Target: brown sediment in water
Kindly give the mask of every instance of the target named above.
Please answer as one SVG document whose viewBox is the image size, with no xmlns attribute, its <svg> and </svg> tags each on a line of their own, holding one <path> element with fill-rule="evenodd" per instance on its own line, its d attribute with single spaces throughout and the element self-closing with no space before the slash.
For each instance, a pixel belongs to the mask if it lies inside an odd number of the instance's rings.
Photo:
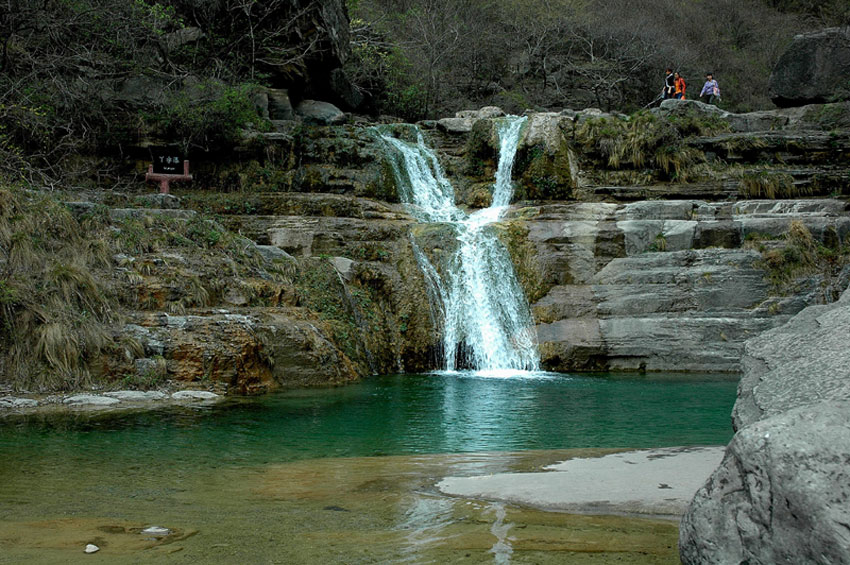
<svg viewBox="0 0 850 565">
<path fill-rule="evenodd" d="M 104 474 L 98 477 L 62 477 L 40 475 L 41 487 L 24 494 L 17 492 L 15 510 L 0 511 L 0 563 L 42 563 L 75 562 L 85 557 L 83 550 L 88 542 L 102 547 L 96 556 L 114 563 L 173 561 L 178 550 L 180 562 L 193 563 L 528 563 L 621 563 L 644 564 L 678 563 L 675 522 L 610 516 L 584 516 L 550 512 L 439 495 L 434 486 L 442 477 L 539 470 L 545 465 L 568 458 L 601 455 L 614 450 L 584 450 L 328 459 L 239 468 L 230 467 L 161 479 L 162 489 L 135 490 L 125 478 Z M 155 524 L 175 530 L 166 538 L 146 539 L 139 529 Z M 11 502 L 10 492 L 0 486 L 0 501 Z"/>
</svg>

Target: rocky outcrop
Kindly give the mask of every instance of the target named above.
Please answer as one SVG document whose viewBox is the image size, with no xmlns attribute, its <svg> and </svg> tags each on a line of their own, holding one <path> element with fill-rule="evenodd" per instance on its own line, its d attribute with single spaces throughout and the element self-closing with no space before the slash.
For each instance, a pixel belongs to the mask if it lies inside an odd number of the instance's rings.
<svg viewBox="0 0 850 565">
<path fill-rule="evenodd" d="M 839 302 L 825 306 L 812 306 L 802 311 L 787 324 L 764 333 L 746 343 L 745 369 L 733 415 L 736 433 L 721 464 L 692 501 L 680 527 L 680 554 L 685 564 L 746 563 L 754 564 L 850 563 L 850 503 L 850 473 L 847 468 L 850 455 L 850 369 L 846 341 L 850 326 L 850 291 L 845 292 Z"/>
<path fill-rule="evenodd" d="M 845 292 L 841 300 L 833 304 L 808 307 L 786 324 L 747 341 L 743 360 L 745 372 L 740 384 L 738 398 L 733 411 L 733 427 L 738 430 L 760 420 L 771 417 L 797 407 L 812 405 L 828 400 L 850 400 L 850 349 L 847 345 L 847 338 L 850 333 L 850 292 Z"/>
<path fill-rule="evenodd" d="M 837 274 L 837 279 L 812 271 L 807 279 L 799 279 L 795 292 L 782 297 L 769 282 L 765 257 L 767 246 L 781 244 L 794 220 L 802 223 L 817 240 L 824 241 L 834 233 L 843 241 L 850 235 L 850 217 L 843 202 L 835 200 L 800 201 L 739 201 L 735 205 L 696 201 L 640 202 L 622 205 L 598 203 L 554 204 L 511 211 L 504 234 L 535 317 L 543 366 L 553 370 L 638 370 L 739 371 L 744 341 L 782 323 L 808 305 L 832 300 L 836 288 L 844 288 L 850 278 L 848 270 Z M 764 239 L 763 250 L 750 242 Z"/>
<path fill-rule="evenodd" d="M 770 77 L 769 84 L 769 94 L 773 102 L 779 107 L 798 106 L 807 104 L 831 102 L 850 99 L 850 88 L 847 83 L 850 79 L 850 31 L 846 28 L 831 28 L 817 32 L 795 36 L 792 43 L 779 59 Z"/>
</svg>

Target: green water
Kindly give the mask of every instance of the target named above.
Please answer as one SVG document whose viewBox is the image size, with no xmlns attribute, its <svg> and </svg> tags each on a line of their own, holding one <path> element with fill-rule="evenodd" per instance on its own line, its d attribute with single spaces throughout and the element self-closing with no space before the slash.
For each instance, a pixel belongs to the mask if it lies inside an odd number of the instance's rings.
<svg viewBox="0 0 850 565">
<path fill-rule="evenodd" d="M 579 448 L 584 447 L 645 447 L 722 444 L 731 438 L 730 415 L 737 382 L 728 379 L 685 377 L 606 378 L 568 375 L 505 379 L 450 375 L 381 376 L 341 388 L 299 390 L 205 407 L 171 407 L 140 413 L 72 414 L 0 420 L 0 449 L 4 461 L 55 460 L 144 460 L 147 464 L 191 462 L 192 466 L 253 465 L 314 458 Z"/>
<path fill-rule="evenodd" d="M 544 465 L 569 458 L 599 455 L 597 448 L 722 444 L 732 437 L 729 418 L 736 391 L 734 380 L 693 377 L 607 378 L 560 375 L 502 379 L 457 375 L 384 376 L 341 388 L 289 391 L 260 398 L 231 400 L 212 406 L 176 406 L 141 412 L 70 412 L 0 418 L 0 563 L 78 563 L 88 542 L 102 548 L 93 558 L 114 564 L 133 563 L 499 563 L 492 553 L 501 541 L 493 536 L 503 522 L 510 527 L 511 563 L 677 564 L 675 523 L 618 517 L 573 516 L 443 496 L 434 486 L 442 477 L 543 470 Z M 167 538 L 150 539 L 139 532 L 154 523 L 174 530 Z"/>
</svg>

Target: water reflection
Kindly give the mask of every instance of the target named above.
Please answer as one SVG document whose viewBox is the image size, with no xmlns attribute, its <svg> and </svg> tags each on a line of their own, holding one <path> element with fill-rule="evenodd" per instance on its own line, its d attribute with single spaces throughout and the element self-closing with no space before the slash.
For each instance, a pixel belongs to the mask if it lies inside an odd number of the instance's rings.
<svg viewBox="0 0 850 565">
<path fill-rule="evenodd" d="M 92 458 L 125 464 L 144 460 L 152 465 L 184 460 L 213 465 L 245 465 L 316 458 L 591 447 L 651 447 L 726 443 L 731 437 L 729 418 L 737 384 L 732 380 L 700 379 L 614 379 L 534 373 L 508 378 L 487 373 L 387 376 L 336 389 L 290 391 L 258 399 L 243 399 L 208 408 L 165 408 L 150 412 L 113 414 L 71 414 L 0 419 L 0 454 L 19 459 Z"/>
</svg>

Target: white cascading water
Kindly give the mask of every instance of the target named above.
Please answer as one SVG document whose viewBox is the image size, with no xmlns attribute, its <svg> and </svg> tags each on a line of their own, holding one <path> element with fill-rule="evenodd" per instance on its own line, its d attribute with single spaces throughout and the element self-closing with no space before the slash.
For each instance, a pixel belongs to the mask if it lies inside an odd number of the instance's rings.
<svg viewBox="0 0 850 565">
<path fill-rule="evenodd" d="M 492 225 L 500 219 L 513 194 L 511 174 L 524 117 L 509 117 L 499 122 L 500 153 L 491 206 L 468 215 L 454 205 L 454 189 L 443 173 L 435 154 L 426 146 L 421 132 L 416 128 L 416 143 L 407 142 L 389 135 L 381 136 L 391 149 L 391 159 L 401 198 L 415 217 L 424 223 L 442 223 L 454 226 L 459 246 L 441 270 L 436 269 L 414 241 L 414 252 L 426 279 L 432 299 L 442 319 L 444 370 L 455 370 L 466 367 L 485 372 L 539 370 L 539 359 L 534 328 L 528 304 L 515 275 L 509 254 L 498 238 Z"/>
</svg>

